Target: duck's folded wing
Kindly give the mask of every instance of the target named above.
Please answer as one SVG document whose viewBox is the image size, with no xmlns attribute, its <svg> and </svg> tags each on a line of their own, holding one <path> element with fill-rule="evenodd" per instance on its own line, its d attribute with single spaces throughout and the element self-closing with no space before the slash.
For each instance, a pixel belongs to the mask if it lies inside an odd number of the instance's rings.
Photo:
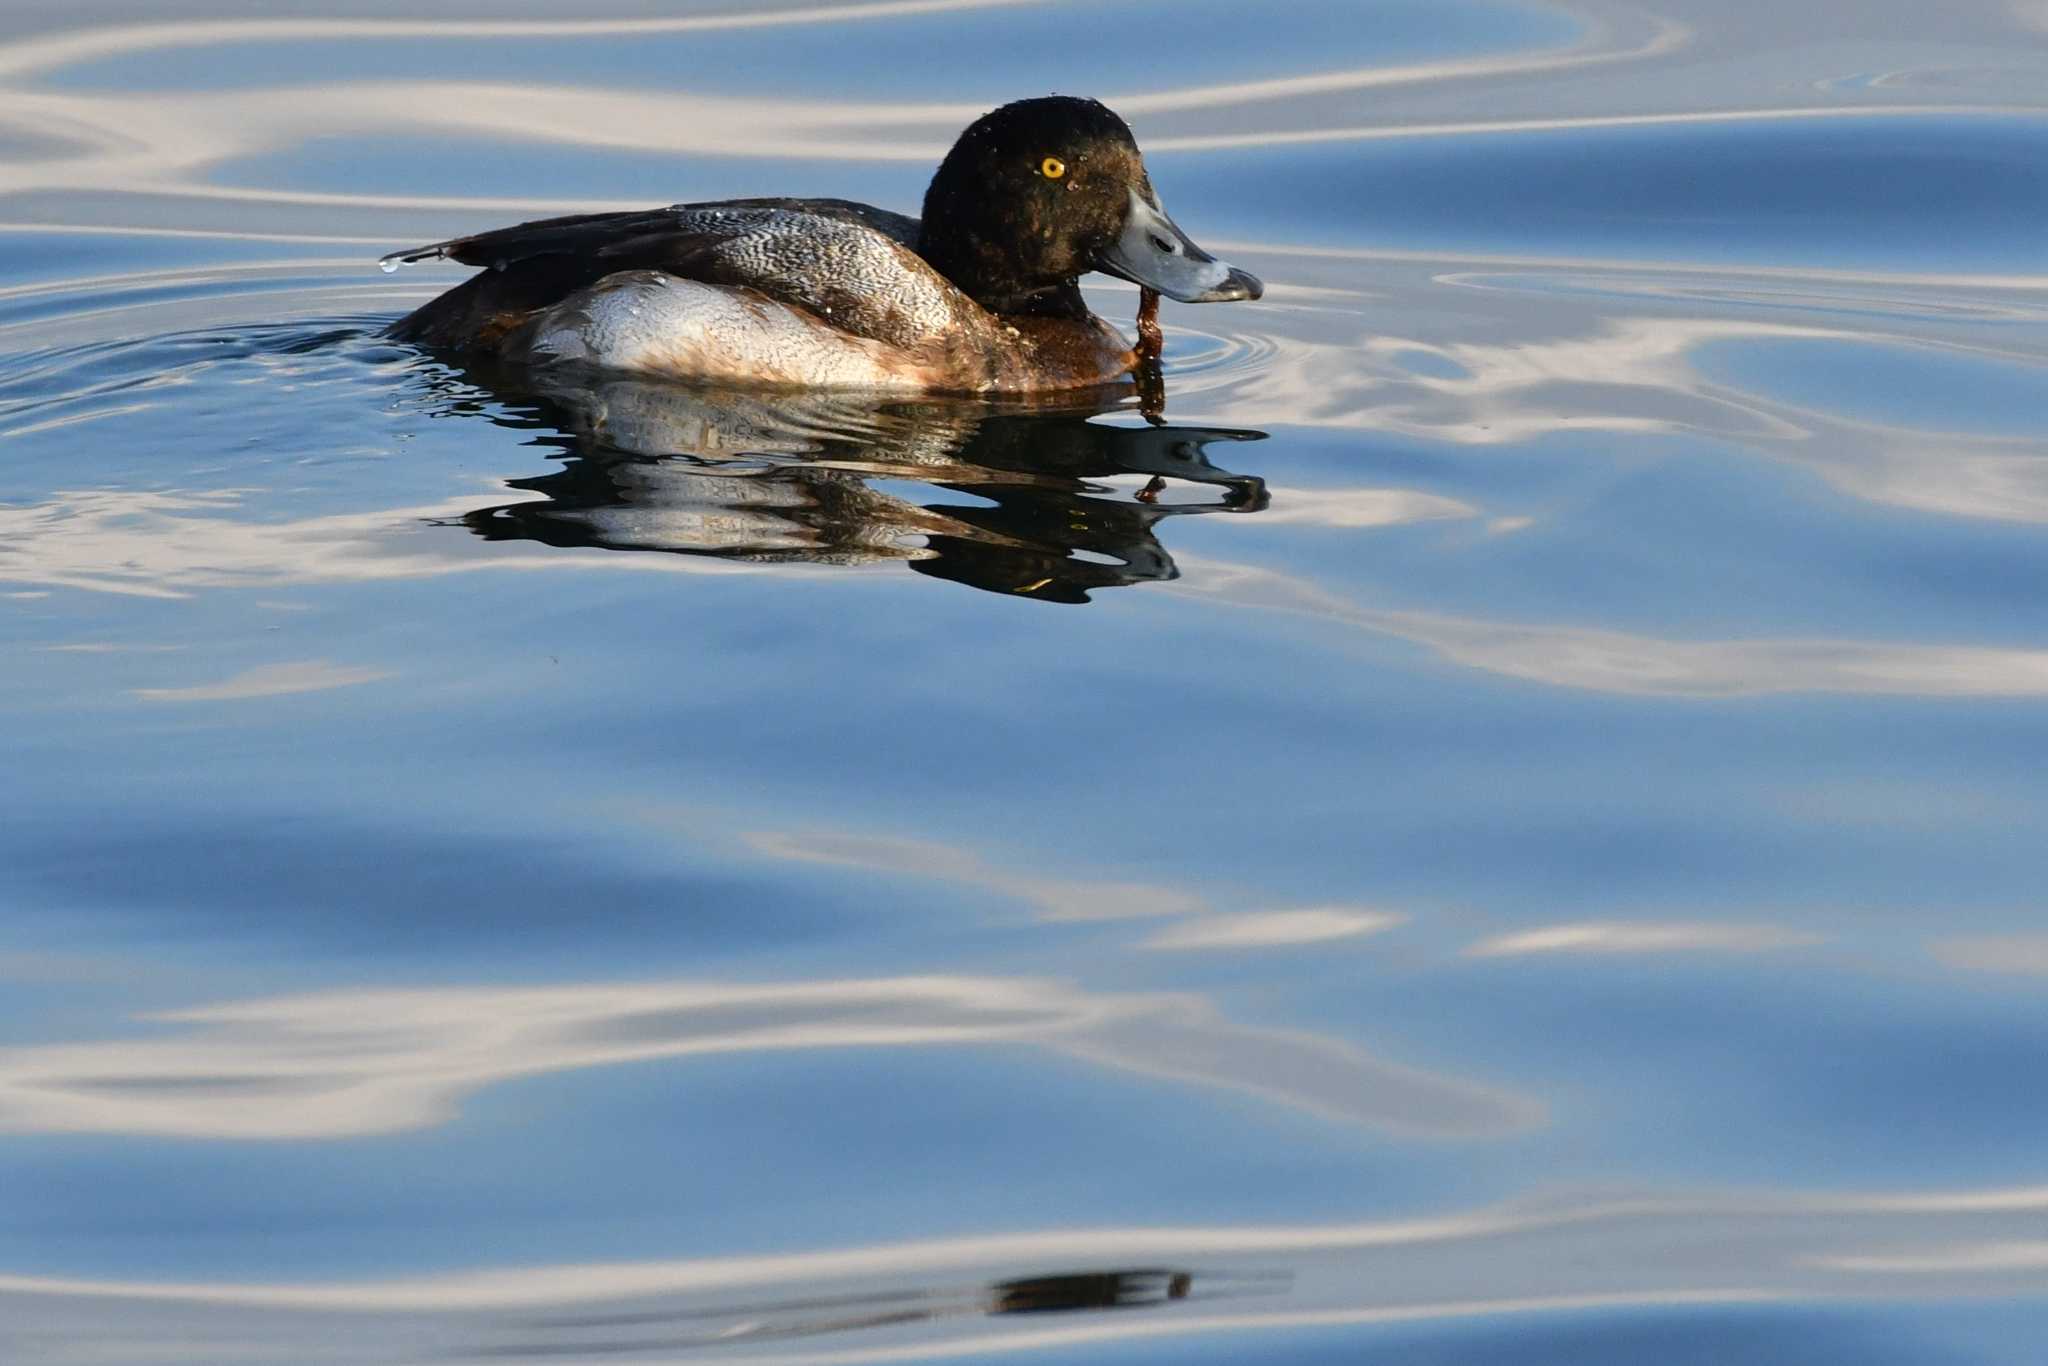
<svg viewBox="0 0 2048 1366">
<path fill-rule="evenodd" d="M 807 309 L 840 330 L 911 351 L 943 346 L 950 336 L 985 323 L 988 315 L 906 245 L 866 223 L 799 210 L 711 208 L 679 213 L 671 224 L 644 235 L 615 242 L 600 253 L 623 269 L 655 269 L 688 279 L 755 290 L 775 300 Z"/>
<path fill-rule="evenodd" d="M 841 330 L 913 351 L 943 345 L 950 333 L 987 321 L 985 313 L 913 251 L 917 220 L 845 200 L 741 200 L 540 220 L 395 253 L 386 262 L 447 259 L 484 268 L 528 287 L 518 291 L 527 307 L 553 302 L 614 272 L 650 269 L 708 283 L 750 288 L 771 298 L 807 309 Z M 533 299 L 533 285 L 552 299 Z"/>
<path fill-rule="evenodd" d="M 920 227 L 917 219 L 853 201 L 825 198 L 758 198 L 676 205 L 654 209 L 581 214 L 538 220 L 395 252 L 381 258 L 387 263 L 411 263 L 440 259 L 501 270 L 520 261 L 543 255 L 589 256 L 631 240 L 696 225 L 733 227 L 745 221 L 740 216 L 780 212 L 799 213 L 866 226 L 906 246 L 915 245 Z"/>
<path fill-rule="evenodd" d="M 381 259 L 387 265 L 443 259 L 502 271 L 519 262 L 541 256 L 593 256 L 606 245 L 656 229 L 674 213 L 672 209 L 582 214 L 534 221 L 391 253 Z"/>
</svg>

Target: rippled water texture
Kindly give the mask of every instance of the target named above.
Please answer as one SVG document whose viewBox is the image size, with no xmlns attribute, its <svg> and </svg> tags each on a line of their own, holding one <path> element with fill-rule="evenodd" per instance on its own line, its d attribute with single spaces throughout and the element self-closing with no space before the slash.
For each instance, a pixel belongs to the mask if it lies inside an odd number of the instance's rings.
<svg viewBox="0 0 2048 1366">
<path fill-rule="evenodd" d="M 1060 5 L 959 1 L 564 12 L 500 0 L 423 7 L 34 3 L 0 20 L 0 1359 L 30 1363 L 1035 1359 L 1588 1366 L 2037 1363 L 2048 1309 L 2048 777 L 2048 5 L 1893 0 Z M 1102 94 L 1132 120 L 1178 221 L 1270 284 L 1261 303 L 1168 310 L 1164 423 L 1122 398 L 1038 407 L 804 399 L 465 370 L 378 339 L 383 323 L 460 277 L 451 267 L 378 274 L 382 251 L 544 213 L 764 193 L 844 195 L 909 210 L 952 133 L 995 102 L 1051 89 Z M 1136 295 L 1099 281 L 1097 309 L 1128 322 Z"/>
</svg>

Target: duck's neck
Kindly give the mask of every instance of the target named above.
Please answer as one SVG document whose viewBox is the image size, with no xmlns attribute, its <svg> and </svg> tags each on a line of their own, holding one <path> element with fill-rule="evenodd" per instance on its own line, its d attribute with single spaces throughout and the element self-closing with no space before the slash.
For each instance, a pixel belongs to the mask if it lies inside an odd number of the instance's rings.
<svg viewBox="0 0 2048 1366">
<path fill-rule="evenodd" d="M 1075 278 L 1031 289 L 1007 293 L 980 293 L 962 286 L 982 306 L 997 315 L 1081 319 L 1089 317 L 1089 311 Z"/>
<path fill-rule="evenodd" d="M 918 242 L 918 253 L 973 301 L 993 313 L 1015 317 L 1087 317 L 1087 303 L 1081 299 L 1081 281 L 1025 281 L 1009 270 L 988 267 L 987 252 L 964 249 L 926 232 Z"/>
<path fill-rule="evenodd" d="M 1025 271 L 1016 262 L 1014 248 L 996 245 L 991 236 L 943 222 L 935 232 L 930 201 L 919 233 L 918 252 L 933 268 L 992 314 L 1017 316 L 1084 318 L 1090 315 L 1075 276 L 1047 278 L 1044 274 Z"/>
</svg>

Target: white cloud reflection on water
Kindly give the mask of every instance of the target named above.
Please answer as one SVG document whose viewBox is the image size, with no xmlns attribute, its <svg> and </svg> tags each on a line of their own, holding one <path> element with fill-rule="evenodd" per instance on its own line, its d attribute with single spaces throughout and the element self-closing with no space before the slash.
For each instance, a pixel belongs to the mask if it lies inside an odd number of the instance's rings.
<svg viewBox="0 0 2048 1366">
<path fill-rule="evenodd" d="M 2001 435 L 1945 430 L 1931 413 L 1924 429 L 1880 422 L 1709 377 L 1698 364 L 1703 350 L 1796 342 L 1820 348 L 1892 343 L 1932 356 L 2044 372 L 2043 356 L 2037 350 L 1907 342 L 1879 329 L 1853 330 L 1725 317 L 1628 317 L 1600 320 L 1578 336 L 1515 336 L 1505 341 L 1437 342 L 1378 330 L 1343 339 L 1268 336 L 1262 339 L 1270 360 L 1194 376 L 1186 399 L 1217 421 L 1244 421 L 1281 411 L 1302 424 L 1396 433 L 1471 446 L 1505 446 L 1565 433 L 1693 434 L 1731 443 L 1812 470 L 1847 495 L 1925 512 L 2009 521 L 2048 522 L 2048 455 L 2032 434 Z M 1997 281 L 1996 288 L 2048 289 L 2048 277 Z M 1416 356 L 1429 357 L 1443 373 L 1416 373 Z M 1615 272 L 1620 279 L 1655 277 L 1648 267 Z M 1229 247 L 1255 257 L 1258 248 Z"/>
<path fill-rule="evenodd" d="M 1543 1108 L 1532 1100 L 1449 1076 L 1384 1062 L 1347 1043 L 1313 1034 L 1232 1024 L 1197 994 L 1097 993 L 1053 982 L 995 977 L 924 976 L 754 985 L 660 982 L 534 987 L 338 991 L 182 1009 L 150 1018 L 190 1032 L 97 1042 L 0 1049 L 0 1132 L 96 1133 L 252 1140 L 332 1138 L 394 1133 L 451 1121 L 466 1096 L 484 1087 L 566 1070 L 736 1052 L 1029 1043 L 1122 1072 L 1229 1090 L 1331 1120 L 1426 1137 L 1469 1137 L 1510 1131 L 1539 1121 Z"/>
<path fill-rule="evenodd" d="M 1407 918 L 1399 913 L 1367 911 L 1339 906 L 1301 908 L 1198 917 L 1155 933 L 1142 944 L 1144 948 L 1164 950 L 1222 950 L 1295 946 L 1373 934 L 1401 925 Z"/>
<path fill-rule="evenodd" d="M 1461 520 L 1479 516 L 1479 509 L 1462 500 L 1403 488 L 1333 488 L 1293 489 L 1268 482 L 1267 489 L 1274 503 L 1257 514 L 1261 525 L 1299 525 L 1338 529 L 1386 527 L 1444 520 Z"/>
<path fill-rule="evenodd" d="M 299 694 L 361 685 L 395 677 L 390 671 L 338 664 L 327 661 L 309 660 L 257 666 L 212 683 L 133 689 L 132 695 L 144 701 L 167 703 L 192 703 L 245 700 Z"/>
<path fill-rule="evenodd" d="M 0 89 L 0 121 L 41 152 L 0 164 L 0 190 L 134 193 L 282 204 L 529 210 L 600 205 L 587 197 L 393 195 L 362 186 L 318 191 L 209 183 L 208 172 L 234 160 L 301 149 L 311 139 L 385 134 L 428 140 L 463 134 L 507 142 L 720 157 L 743 145 L 749 157 L 932 162 L 962 125 L 995 100 L 900 101 L 776 97 L 584 86 L 567 81 L 351 80 L 351 41 L 360 42 L 364 76 L 374 72 L 377 43 L 434 39 L 554 44 L 589 36 L 673 36 L 827 20 L 884 21 L 1003 5 L 1005 0 L 921 0 L 911 3 L 776 9 L 665 19 L 504 20 L 332 19 L 205 20 L 120 26 L 41 36 L 0 47 L 0 78 L 27 83 L 94 60 L 192 47 L 320 40 L 334 49 L 328 80 L 254 89 L 93 93 L 31 85 Z M 1938 91 L 1852 104 L 1754 72 L 1746 79 L 1777 98 L 1731 100 L 1730 84 L 1647 78 L 1698 57 L 1698 28 L 1680 4 L 1660 14 L 1598 0 L 1565 7 L 1582 36 L 1562 47 L 1344 67 L 1261 79 L 1152 89 L 1095 91 L 1140 123 L 1146 144 L 1162 152 L 1566 130 L 1931 114 L 1957 108 Z M 1945 14 L 1945 37 L 1987 41 L 1997 26 L 1981 13 Z M 1418 117 L 1417 100 L 1433 94 L 1460 112 L 1456 119 Z M 1899 27 L 1913 28 L 1917 8 L 1892 6 Z M 1556 91 L 1570 92 L 1578 109 L 1555 109 Z M 1248 110 L 1266 111 L 1260 128 L 1246 129 Z"/>
<path fill-rule="evenodd" d="M 683 33 L 885 19 L 1044 3 L 1038 0 L 857 0 L 838 4 L 758 4 L 721 13 L 640 18 L 600 17 L 581 19 L 306 17 L 289 16 L 254 19 L 196 18 L 63 31 L 0 45 L 0 75 L 17 76 L 41 74 L 109 56 L 263 42 L 313 40 L 335 41 L 509 39 L 552 41 L 597 36 L 654 36 Z"/>
<path fill-rule="evenodd" d="M 959 845 L 898 837 L 866 836 L 844 831 L 823 830 L 798 832 L 764 831 L 747 836 L 747 843 L 757 852 L 777 859 L 824 864 L 966 884 L 997 895 L 1015 898 L 1036 907 L 1043 919 L 1054 921 L 1107 920 L 1188 914 L 1206 909 L 1206 900 L 1193 892 L 1152 884 L 1092 881 L 999 870 Z"/>
<path fill-rule="evenodd" d="M 851 830 L 758 831 L 743 837 L 753 851 L 773 858 L 846 867 L 967 886 L 980 893 L 1021 901 L 1037 910 L 1039 919 L 1051 922 L 1104 921 L 1175 916 L 1183 919 L 1143 940 L 1144 948 L 1174 950 L 1281 947 L 1355 937 L 1390 929 L 1408 920 L 1404 914 L 1340 905 L 1214 913 L 1207 896 L 1184 888 L 1153 883 L 1096 881 L 1014 872 L 992 866 L 979 855 L 957 845 L 900 837 L 864 835 Z"/>
<path fill-rule="evenodd" d="M 557 82 L 398 81 L 338 77 L 265 89 L 119 93 L 0 87 L 0 119 L 43 149 L 0 166 L 0 190 L 119 191 L 277 202 L 409 205 L 413 207 L 555 207 L 550 198 L 391 196 L 358 189 L 317 192 L 209 185 L 204 174 L 226 161 L 299 147 L 313 137 L 394 133 L 429 139 L 459 134 L 597 149 L 724 155 L 743 145 L 748 156 L 934 162 L 958 129 L 989 106 L 990 100 L 909 103 L 760 97 L 587 87 Z M 211 20 L 112 27 L 33 38 L 0 48 L 0 77 L 23 81 L 97 59 L 193 46 L 315 40 L 337 45 L 334 71 L 347 71 L 348 40 L 360 40 L 368 60 L 378 41 L 439 39 L 563 41 L 582 36 L 647 36 L 836 20 L 891 19 L 1000 4 L 1005 0 L 930 0 L 926 3 L 854 5 L 651 20 L 489 21 L 346 19 Z M 1584 42 L 1553 52 L 1499 54 L 1411 64 L 1376 64 L 1255 81 L 1106 94 L 1130 116 L 1171 116 L 1360 91 L 1543 72 L 1648 58 L 1684 45 L 1684 25 L 1629 17 L 1593 21 Z"/>
<path fill-rule="evenodd" d="M 2048 977 L 2048 933 L 1952 937 L 1935 941 L 1931 949 L 1937 960 L 1949 967 L 1981 972 Z"/>
<path fill-rule="evenodd" d="M 587 569 L 703 573 L 842 574 L 827 566 L 746 565 L 704 558 L 477 546 L 430 522 L 453 520 L 472 508 L 504 501 L 501 492 L 439 504 L 269 522 L 230 518 L 240 495 L 83 489 L 42 504 L 0 507 L 0 581 L 168 599 L 210 590 L 398 579 L 498 569 L 530 571 Z M 1153 587 L 1222 604 L 1299 613 L 1424 645 L 1450 663 L 1551 686 L 1678 699 L 1806 692 L 1935 697 L 2048 696 L 2048 650 L 1844 639 L 1672 639 L 1575 624 L 1528 624 L 1363 606 L 1304 577 L 1256 565 L 1180 555 L 1184 578 Z"/>
<path fill-rule="evenodd" d="M 1164 589 L 1258 609 L 1296 612 L 1425 645 L 1452 663 L 1551 686 L 1672 698 L 1708 698 L 1806 692 L 1938 697 L 2048 696 L 2048 650 L 1819 639 L 1682 640 L 1565 624 L 1520 624 L 1363 607 L 1303 577 L 1254 565 L 1181 557 L 1187 575 Z"/>
<path fill-rule="evenodd" d="M 386 135 L 425 138 L 458 136 L 682 156 L 724 156 L 743 142 L 750 156 L 806 160 L 935 163 L 959 128 L 982 112 L 982 105 L 887 107 L 644 92 L 448 82 L 348 84 L 148 97 L 0 92 L 0 121 L 66 146 L 67 154 L 0 164 L 0 192 L 112 192 L 258 204 L 343 205 L 378 208 L 558 211 L 645 207 L 644 201 L 526 194 L 447 195 L 349 190 L 310 190 L 208 181 L 204 174 L 225 163 L 294 150 L 315 137 Z M 1243 134 L 1145 135 L 1145 145 L 1159 153 L 1180 153 L 1318 143 L 1915 116 L 1947 113 L 1944 106 L 1927 104 L 1491 120 Z"/>
<path fill-rule="evenodd" d="M 2048 1240 L 2022 1240 L 1964 1244 L 1934 1248 L 1815 1258 L 1816 1264 L 1832 1269 L 1890 1275 L 1964 1276 L 1972 1273 L 2031 1272 L 2048 1271 Z"/>
<path fill-rule="evenodd" d="M 1469 957 L 1507 957 L 1560 953 L 1625 955 L 1712 952 L 1752 953 L 1811 946 L 1823 942 L 1822 936 L 1778 926 L 1714 921 L 1684 922 L 1586 922 L 1548 926 L 1491 937 L 1471 945 L 1465 951 Z"/>
<path fill-rule="evenodd" d="M 68 491 L 42 504 L 0 506 L 0 580 L 170 600 L 212 590 L 406 579 L 494 569 L 629 568 L 674 573 L 736 574 L 771 572 L 763 566 L 681 556 L 623 557 L 601 551 L 536 554 L 524 548 L 497 554 L 433 523 L 455 520 L 473 508 L 506 502 L 502 489 L 477 497 L 271 522 L 245 521 L 228 515 L 241 507 L 246 490 L 181 493 L 107 489 Z M 776 567 L 773 572 L 829 574 L 830 570 Z"/>
</svg>

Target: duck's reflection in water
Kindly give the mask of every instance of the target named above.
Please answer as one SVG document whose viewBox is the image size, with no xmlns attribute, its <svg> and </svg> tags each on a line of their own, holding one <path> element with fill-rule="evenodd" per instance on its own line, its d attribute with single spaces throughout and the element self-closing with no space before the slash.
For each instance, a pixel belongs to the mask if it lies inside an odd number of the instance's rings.
<svg viewBox="0 0 2048 1366">
<path fill-rule="evenodd" d="M 511 484 L 544 498 L 477 509 L 462 521 L 489 539 L 531 539 L 558 546 L 670 552 L 760 563 L 789 562 L 851 566 L 894 560 L 920 573 L 991 591 L 1056 602 L 1083 603 L 1094 589 L 1175 578 L 1177 572 L 1156 531 L 1166 518 L 1199 513 L 1258 511 L 1268 502 L 1263 480 L 1220 469 L 1207 458 L 1210 444 L 1263 439 L 1259 431 L 1090 420 L 1115 412 L 1134 414 L 1123 395 L 1037 406 L 942 400 L 869 400 L 828 394 L 743 392 L 652 381 L 527 374 L 512 379 L 465 373 L 523 411 L 507 420 L 525 426 L 529 414 L 564 433 L 566 468 Z M 960 501 L 885 488 L 897 480 L 972 496 Z"/>
</svg>

